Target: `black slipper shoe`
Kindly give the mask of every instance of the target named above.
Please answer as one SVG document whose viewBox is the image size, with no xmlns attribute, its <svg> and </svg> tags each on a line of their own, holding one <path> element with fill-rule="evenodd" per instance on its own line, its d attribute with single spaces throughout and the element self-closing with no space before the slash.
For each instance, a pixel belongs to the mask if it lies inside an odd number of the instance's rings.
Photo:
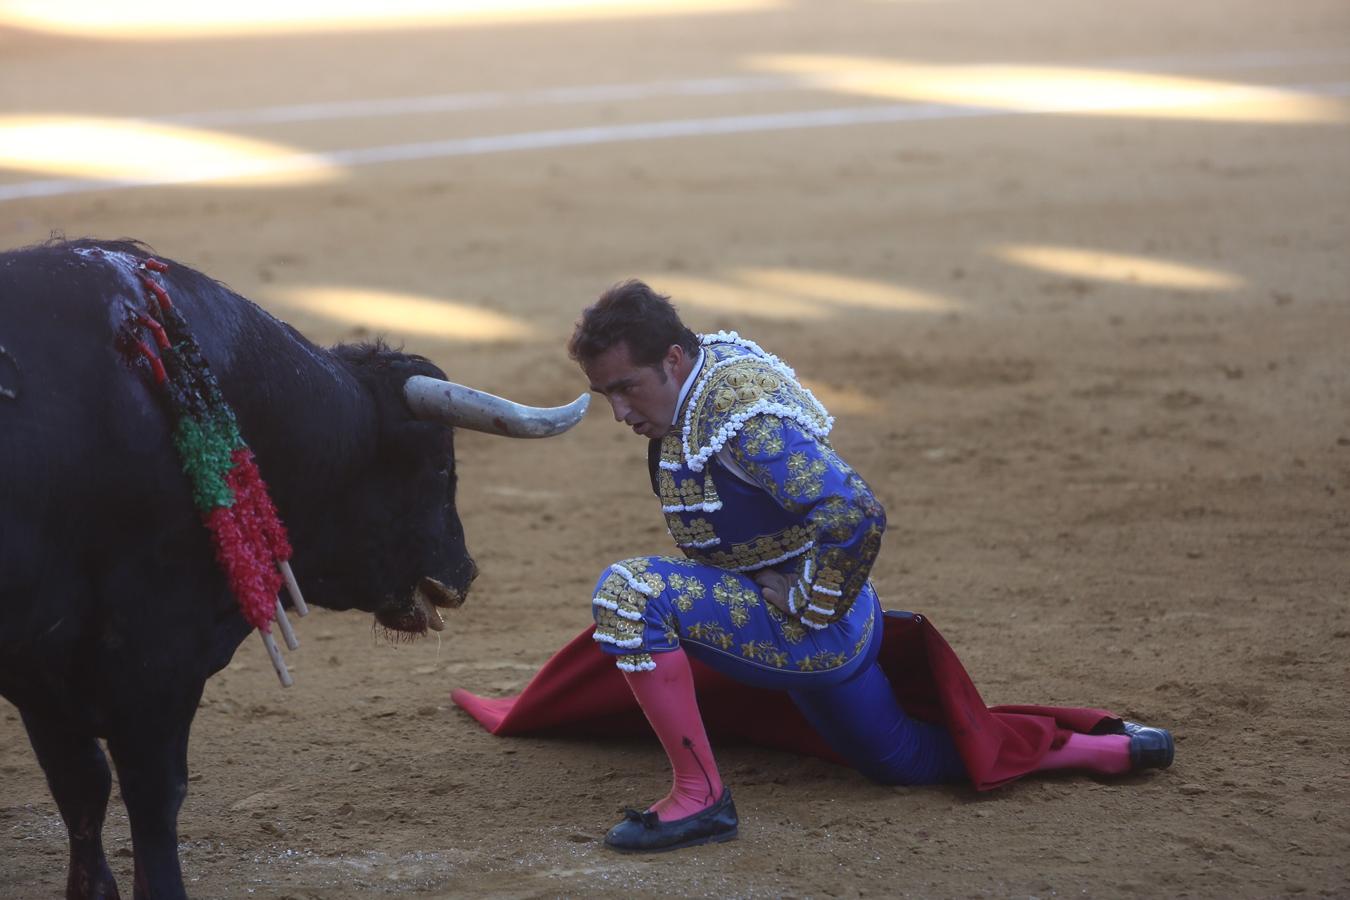
<svg viewBox="0 0 1350 900">
<path fill-rule="evenodd" d="M 1123 725 L 1125 733 L 1130 737 L 1129 751 L 1132 770 L 1137 771 L 1148 768 L 1167 768 L 1172 764 L 1174 757 L 1174 739 L 1167 729 L 1145 726 L 1139 723 L 1125 721 Z"/>
<path fill-rule="evenodd" d="M 625 809 L 623 820 L 610 829 L 605 838 L 605 845 L 622 852 L 660 852 L 734 839 L 738 833 L 738 818 L 729 788 L 724 788 L 721 798 L 711 807 L 681 819 L 663 823 L 657 813 Z"/>
</svg>

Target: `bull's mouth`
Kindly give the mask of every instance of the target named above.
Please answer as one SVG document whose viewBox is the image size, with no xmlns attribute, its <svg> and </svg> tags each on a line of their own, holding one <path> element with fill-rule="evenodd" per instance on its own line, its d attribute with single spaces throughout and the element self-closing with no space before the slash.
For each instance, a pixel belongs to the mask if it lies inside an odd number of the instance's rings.
<svg viewBox="0 0 1350 900">
<path fill-rule="evenodd" d="M 445 622 L 437 608 L 456 608 L 462 605 L 465 599 L 463 593 L 429 577 L 424 577 L 417 585 L 409 599 L 403 602 L 390 602 L 376 609 L 375 616 L 380 625 L 393 631 L 422 636 L 429 630 L 440 632 L 445 629 Z"/>
<path fill-rule="evenodd" d="M 465 595 L 462 591 L 452 588 L 433 578 L 424 577 L 418 585 L 417 594 L 435 607 L 446 608 L 459 608 L 465 601 Z"/>
</svg>

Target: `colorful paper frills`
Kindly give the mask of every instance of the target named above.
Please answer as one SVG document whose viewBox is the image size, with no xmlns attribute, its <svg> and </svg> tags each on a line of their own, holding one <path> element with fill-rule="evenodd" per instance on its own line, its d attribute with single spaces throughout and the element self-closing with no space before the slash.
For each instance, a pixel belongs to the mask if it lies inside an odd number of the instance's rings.
<svg viewBox="0 0 1350 900">
<path fill-rule="evenodd" d="M 138 313 L 127 322 L 123 343 L 133 364 L 141 368 L 159 389 L 173 421 L 173 442 L 191 486 L 193 501 L 212 538 L 216 558 L 246 621 L 260 632 L 283 686 L 292 682 L 270 633 L 271 622 L 278 618 L 288 647 L 299 647 L 277 595 L 285 582 L 301 615 L 307 610 L 287 566 L 293 550 L 252 454 L 239 431 L 237 421 L 184 318 L 165 290 L 150 274 L 167 272 L 167 264 L 146 258 L 136 272 L 150 300 L 147 313 Z M 141 329 L 150 332 L 154 347 L 141 336 Z"/>
</svg>

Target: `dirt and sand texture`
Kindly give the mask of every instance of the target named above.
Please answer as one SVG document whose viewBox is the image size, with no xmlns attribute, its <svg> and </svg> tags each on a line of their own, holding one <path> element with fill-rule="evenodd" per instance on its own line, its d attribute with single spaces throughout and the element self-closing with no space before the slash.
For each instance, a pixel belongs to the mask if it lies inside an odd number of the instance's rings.
<svg viewBox="0 0 1350 900">
<path fill-rule="evenodd" d="M 1175 731 L 1178 757 L 1170 771 L 1120 779 L 1037 777 L 982 795 L 961 787 L 886 788 L 825 762 L 735 745 L 716 748 L 743 819 L 739 841 L 650 859 L 612 855 L 599 841 L 621 809 L 662 795 L 668 770 L 655 740 L 493 739 L 447 700 L 452 686 L 497 695 L 518 691 L 548 655 L 588 624 L 593 579 L 610 561 L 669 548 L 646 478 L 643 445 L 597 406 L 573 433 L 542 443 L 460 435 L 460 508 L 482 576 L 443 637 L 393 644 L 364 615 L 317 612 L 301 623 L 293 689 L 280 689 L 255 639 L 208 685 L 192 736 L 190 793 L 181 813 L 181 856 L 190 894 L 201 897 L 544 896 L 1350 896 L 1350 253 L 1350 9 L 1336 0 L 1169 3 L 779 2 L 558 13 L 252 32 L 219 28 L 106 36 L 73 11 L 65 25 L 16 25 L 0 3 L 0 244 L 18 247 L 49 235 L 135 237 L 226 282 L 323 343 L 382 334 L 434 359 L 458 380 L 535 404 L 563 403 L 585 387 L 562 345 L 580 308 L 614 280 L 638 275 L 671 292 L 695 329 L 737 328 L 792 363 L 837 416 L 836 445 L 886 503 L 891 525 L 873 578 L 888 606 L 926 612 L 962 657 L 987 701 L 1102 706 Z M 283 153 L 332 153 L 332 167 L 280 169 L 268 180 L 94 190 L 49 185 L 89 173 L 61 162 L 73 154 L 114 166 L 113 139 L 69 137 L 35 162 L 2 136 L 40 115 L 215 141 L 245 139 Z M 0 896 L 52 897 L 65 885 L 65 833 L 12 705 L 0 705 Z M 127 895 L 132 861 L 125 813 L 115 793 L 104 840 Z M 127 164 L 173 169 L 152 142 Z M 312 105 L 430 97 L 436 104 Z M 625 125 L 696 122 L 639 134 Z"/>
</svg>

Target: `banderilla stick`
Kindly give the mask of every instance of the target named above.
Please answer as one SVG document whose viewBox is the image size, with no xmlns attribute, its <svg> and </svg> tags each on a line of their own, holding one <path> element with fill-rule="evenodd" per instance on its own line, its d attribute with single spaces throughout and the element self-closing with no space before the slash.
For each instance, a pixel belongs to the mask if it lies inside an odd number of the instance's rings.
<svg viewBox="0 0 1350 900">
<path fill-rule="evenodd" d="M 307 616 L 309 611 L 288 561 L 279 561 L 278 567 L 284 579 L 287 590 L 291 598 L 297 614 L 301 617 Z"/>
<path fill-rule="evenodd" d="M 275 617 L 280 629 L 285 643 L 288 649 L 293 651 L 299 649 L 299 642 L 289 620 L 279 597 L 278 596 L 275 606 Z"/>
<path fill-rule="evenodd" d="M 260 628 L 258 631 L 280 681 L 283 687 L 289 687 L 293 685 L 293 680 L 286 666 L 279 649 L 270 633 L 270 629 L 266 630 Z"/>
</svg>

